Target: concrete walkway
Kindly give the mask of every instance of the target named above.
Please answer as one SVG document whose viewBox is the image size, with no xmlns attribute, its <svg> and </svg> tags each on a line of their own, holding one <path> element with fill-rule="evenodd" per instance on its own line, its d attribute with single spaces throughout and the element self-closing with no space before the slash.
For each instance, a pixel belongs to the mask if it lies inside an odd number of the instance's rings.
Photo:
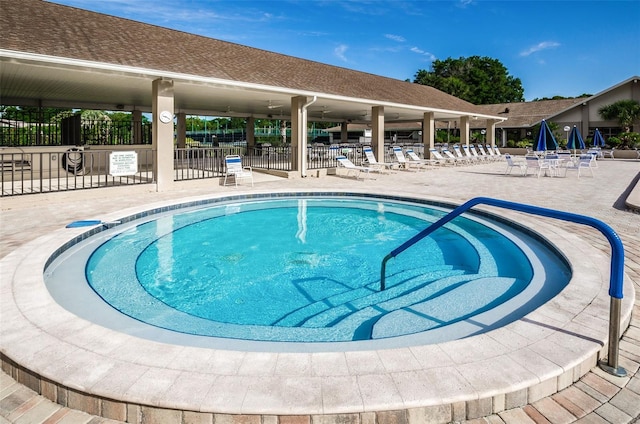
<svg viewBox="0 0 640 424">
<path fill-rule="evenodd" d="M 620 344 L 620 363 L 630 374 L 625 378 L 612 377 L 596 367 L 566 389 L 522 407 L 501 410 L 496 414 L 468 421 L 472 423 L 637 423 L 640 413 L 640 285 L 640 215 L 625 209 L 636 204 L 629 193 L 636 193 L 631 185 L 640 170 L 640 161 L 602 160 L 595 177 L 539 178 L 501 175 L 507 167 L 502 163 L 452 167 L 419 173 L 399 173 L 378 176 L 376 180 L 362 181 L 334 176 L 285 180 L 265 175 L 257 175 L 255 188 L 221 187 L 217 181 L 199 181 L 180 184 L 174 192 L 152 193 L 149 186 L 92 190 L 7 198 L 3 198 L 0 216 L 0 259 L 22 245 L 78 219 L 101 218 L 127 208 L 162 201 L 212 193 L 232 193 L 289 189 L 362 190 L 373 192 L 395 190 L 399 195 L 426 194 L 430 197 L 460 203 L 476 196 L 492 197 L 593 216 L 609 224 L 622 238 L 626 254 L 625 264 L 628 280 L 636 285 L 636 299 L 631 323 Z M 80 412 L 49 401 L 4 373 L 0 377 L 0 423 L 113 423 L 118 422 Z M 409 423 L 407 411 L 385 414 L 359 414 L 353 423 Z M 575 234 L 605 252 L 609 253 L 609 245 L 600 234 L 584 228 L 568 226 Z M 334 423 L 331 417 L 274 417 L 269 423 Z M 245 416 L 230 416 L 224 422 L 253 422 Z M 186 413 L 181 419 L 184 424 L 197 422 Z M 142 417 L 139 422 L 162 422 Z M 57 399 L 63 405 L 70 404 L 69 399 Z M 12 325 L 0 316 L 2 326 Z M 4 353 L 5 342 L 0 339 L 0 347 Z M 459 421 L 454 414 L 451 421 Z"/>
</svg>

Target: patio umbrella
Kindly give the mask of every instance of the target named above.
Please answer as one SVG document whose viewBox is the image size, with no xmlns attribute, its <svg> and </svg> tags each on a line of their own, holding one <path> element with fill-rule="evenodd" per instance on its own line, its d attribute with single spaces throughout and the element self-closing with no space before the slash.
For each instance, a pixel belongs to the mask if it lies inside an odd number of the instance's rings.
<svg viewBox="0 0 640 424">
<path fill-rule="evenodd" d="M 596 127 L 593 137 L 593 145 L 597 147 L 604 147 L 605 143 L 605 141 L 602 135 Z"/>
<path fill-rule="evenodd" d="M 552 132 L 545 120 L 542 119 L 539 133 L 537 139 L 536 147 L 536 151 L 556 150 L 558 149 L 558 145 Z"/>
<path fill-rule="evenodd" d="M 567 149 L 576 151 L 574 150 L 581 149 L 585 149 L 585 144 L 583 139 L 578 128 L 574 125 L 569 134 L 568 139 L 567 145 Z"/>
</svg>

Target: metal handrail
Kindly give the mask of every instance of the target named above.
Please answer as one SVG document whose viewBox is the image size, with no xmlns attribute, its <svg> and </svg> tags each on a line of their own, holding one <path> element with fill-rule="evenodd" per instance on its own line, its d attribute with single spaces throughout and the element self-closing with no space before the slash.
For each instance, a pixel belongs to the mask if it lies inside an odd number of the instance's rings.
<svg viewBox="0 0 640 424">
<path fill-rule="evenodd" d="M 556 219 L 587 225 L 599 230 L 607 239 L 611 246 L 611 260 L 609 294 L 611 298 L 610 306 L 608 362 L 600 361 L 599 366 L 605 371 L 616 376 L 623 377 L 627 375 L 626 370 L 618 365 L 618 357 L 620 333 L 620 314 L 623 295 L 624 265 L 624 247 L 617 233 L 609 226 L 603 222 L 591 217 L 529 205 L 484 197 L 476 197 L 459 206 L 445 216 L 417 234 L 386 255 L 383 259 L 381 265 L 381 275 L 380 290 L 385 290 L 386 263 L 390 260 L 430 234 L 466 211 L 479 204 L 483 204 Z"/>
</svg>

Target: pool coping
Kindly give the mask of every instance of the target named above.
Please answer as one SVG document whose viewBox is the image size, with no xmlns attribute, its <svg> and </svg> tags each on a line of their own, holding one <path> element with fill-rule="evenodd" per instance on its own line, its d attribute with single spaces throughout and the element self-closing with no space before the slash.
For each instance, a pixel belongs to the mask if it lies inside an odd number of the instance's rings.
<svg viewBox="0 0 640 424">
<path fill-rule="evenodd" d="M 595 366 L 601 355 L 606 355 L 609 302 L 608 291 L 609 259 L 597 249 L 548 220 L 500 210 L 501 215 L 533 228 L 564 252 L 570 262 L 581 263 L 568 287 L 550 302 L 522 319 L 497 330 L 465 339 L 433 345 L 366 351 L 298 353 L 243 352 L 168 345 L 118 333 L 73 316 L 54 302 L 44 285 L 41 273 L 47 260 L 59 246 L 87 229 L 63 229 L 41 237 L 16 249 L 0 261 L 0 308 L 4 324 L 0 333 L 3 368 L 14 367 L 22 371 L 27 379 L 39 380 L 40 392 L 67 393 L 67 398 L 75 396 L 85 412 L 118 419 L 136 409 L 153 408 L 157 414 L 172 414 L 179 410 L 211 414 L 274 415 L 364 414 L 379 411 L 409 411 L 413 414 L 431 414 L 469 419 L 524 405 L 566 388 Z M 227 196 L 218 194 L 161 202 L 118 212 L 101 218 L 106 221 L 179 202 Z M 634 298 L 633 284 L 625 284 L 621 330 L 628 325 Z M 308 190 L 269 190 L 270 193 L 314 193 Z M 452 204 L 451 200 L 415 195 L 414 197 Z M 359 194 L 358 190 L 333 191 Z"/>
</svg>

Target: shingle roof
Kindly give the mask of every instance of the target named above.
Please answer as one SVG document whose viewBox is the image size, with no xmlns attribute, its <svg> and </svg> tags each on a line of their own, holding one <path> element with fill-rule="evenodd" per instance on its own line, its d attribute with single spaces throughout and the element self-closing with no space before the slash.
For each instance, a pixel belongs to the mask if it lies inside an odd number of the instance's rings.
<svg viewBox="0 0 640 424">
<path fill-rule="evenodd" d="M 486 105 L 478 105 L 477 108 L 485 114 L 498 116 L 507 118 L 507 121 L 497 124 L 496 127 L 509 128 L 524 128 L 532 126 L 544 119 L 585 100 L 576 98 L 570 99 L 548 100 L 528 102 L 510 103 L 505 103 Z"/>
<path fill-rule="evenodd" d="M 1 0 L 0 26 L 4 29 L 0 44 L 3 49 L 165 71 L 227 80 L 261 84 L 387 102 L 472 113 L 479 113 L 475 105 L 430 87 L 333 66 L 165 28 L 38 0 Z"/>
</svg>

